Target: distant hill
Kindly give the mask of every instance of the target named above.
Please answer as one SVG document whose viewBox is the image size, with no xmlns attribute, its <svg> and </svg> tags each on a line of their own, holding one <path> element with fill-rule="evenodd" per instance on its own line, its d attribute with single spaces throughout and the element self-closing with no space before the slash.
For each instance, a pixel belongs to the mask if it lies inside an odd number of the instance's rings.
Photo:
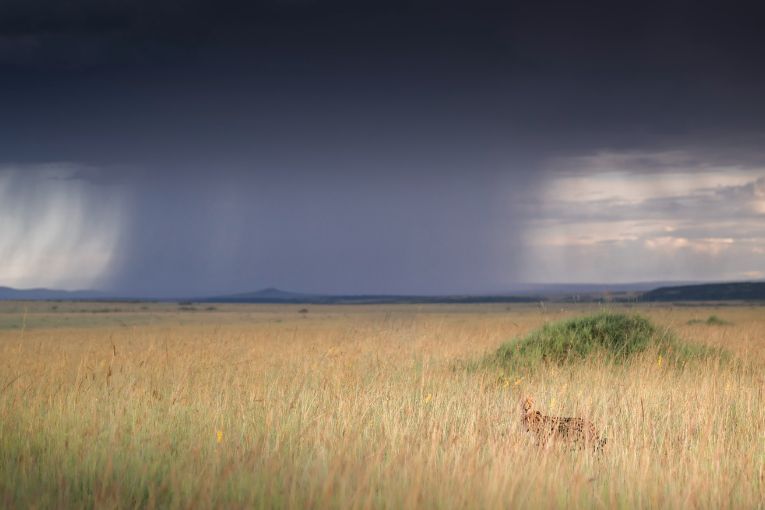
<svg viewBox="0 0 765 510">
<path fill-rule="evenodd" d="M 515 284 L 505 294 L 519 296 L 540 296 L 552 302 L 634 302 L 646 292 L 660 287 L 695 284 L 700 282 L 680 281 L 667 282 L 663 280 L 653 282 L 600 283 L 534 284 Z"/>
<path fill-rule="evenodd" d="M 589 295 L 612 293 L 641 292 L 649 291 L 660 287 L 694 285 L 702 282 L 686 281 L 648 281 L 646 282 L 604 283 L 554 283 L 538 284 L 530 283 L 513 285 L 507 290 L 507 294 L 518 295 L 532 294 L 546 296 L 568 296 L 580 294 Z"/>
<path fill-rule="evenodd" d="M 472 295 L 468 294 L 450 295 L 422 295 L 378 294 L 336 295 L 297 293 L 271 287 L 252 292 L 184 299 L 195 302 L 239 303 L 328 304 L 408 304 L 447 303 L 515 303 L 549 301 L 558 302 L 627 301 L 692 301 L 765 300 L 765 281 L 752 282 L 740 282 L 662 286 L 650 289 L 650 283 L 623 284 L 593 284 L 527 285 L 502 294 Z M 141 300 L 141 297 L 116 297 L 101 291 L 87 290 L 68 291 L 44 288 L 24 289 L 0 287 L 0 300 L 89 301 Z M 156 301 L 176 301 L 180 298 L 153 298 Z"/>
<path fill-rule="evenodd" d="M 737 300 L 765 300 L 765 282 L 731 282 L 729 283 L 722 283 L 676 286 L 658 288 L 645 293 L 641 299 L 645 301 L 714 301 Z"/>
<path fill-rule="evenodd" d="M 210 297 L 193 300 L 198 302 L 239 303 L 283 303 L 306 304 L 364 304 L 449 303 L 534 302 L 542 300 L 539 296 L 529 296 L 491 295 L 487 296 L 469 295 L 433 296 L 401 295 L 379 295 L 375 294 L 361 295 L 324 295 L 295 293 L 274 288 L 268 288 L 253 292 Z"/>
<path fill-rule="evenodd" d="M 8 287 L 0 287 L 0 300 L 95 300 L 102 299 L 106 296 L 101 292 L 89 290 L 68 291 L 43 288 L 25 289 L 16 289 Z"/>
<path fill-rule="evenodd" d="M 328 295 L 299 293 L 282 290 L 274 287 L 269 287 L 258 291 L 208 297 L 179 298 L 175 297 L 152 298 L 153 301 L 177 301 L 227 303 L 342 304 L 448 303 L 486 303 L 537 302 L 545 299 L 537 295 L 451 295 L 447 296 L 407 295 L 381 295 L 375 294 L 353 295 Z M 87 290 L 69 291 L 43 288 L 27 289 L 16 289 L 8 287 L 0 287 L 0 300 L 61 301 L 139 301 L 147 298 L 135 297 L 119 297 L 99 291 Z"/>
<path fill-rule="evenodd" d="M 322 296 L 285 291 L 274 287 L 269 287 L 258 291 L 211 297 L 202 299 L 199 301 L 252 302 L 301 302 L 322 297 Z"/>
</svg>

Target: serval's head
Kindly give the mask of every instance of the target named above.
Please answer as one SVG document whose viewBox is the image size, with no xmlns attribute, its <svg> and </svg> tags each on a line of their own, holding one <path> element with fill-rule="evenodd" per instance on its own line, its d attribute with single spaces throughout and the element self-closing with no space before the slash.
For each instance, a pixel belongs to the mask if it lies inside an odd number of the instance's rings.
<svg viewBox="0 0 765 510">
<path fill-rule="evenodd" d="M 521 400 L 521 407 L 522 415 L 526 416 L 533 413 L 534 401 L 532 397 L 527 396 Z"/>
</svg>

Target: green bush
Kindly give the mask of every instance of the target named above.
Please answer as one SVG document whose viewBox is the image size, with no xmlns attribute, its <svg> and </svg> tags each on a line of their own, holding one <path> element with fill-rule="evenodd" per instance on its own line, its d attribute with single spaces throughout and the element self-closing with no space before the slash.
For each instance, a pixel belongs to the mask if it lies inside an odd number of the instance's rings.
<svg viewBox="0 0 765 510">
<path fill-rule="evenodd" d="M 684 363 L 694 358 L 705 357 L 719 351 L 704 346 L 688 344 L 679 341 L 668 329 L 658 328 L 643 316 L 618 313 L 604 312 L 598 314 L 545 324 L 542 328 L 534 331 L 523 338 L 504 343 L 490 358 L 490 362 L 507 367 L 527 367 L 542 363 L 564 364 L 596 357 L 619 363 L 649 348 L 654 348 L 669 361 Z"/>
</svg>

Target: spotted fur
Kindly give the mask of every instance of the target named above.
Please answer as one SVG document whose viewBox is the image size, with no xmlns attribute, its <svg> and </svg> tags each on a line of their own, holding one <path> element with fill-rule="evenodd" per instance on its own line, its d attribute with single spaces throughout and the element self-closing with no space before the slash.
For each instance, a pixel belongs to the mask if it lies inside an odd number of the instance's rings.
<svg viewBox="0 0 765 510">
<path fill-rule="evenodd" d="M 606 444 L 606 438 L 600 437 L 594 424 L 584 419 L 576 417 L 559 417 L 547 416 L 534 409 L 534 400 L 530 397 L 526 397 L 521 403 L 522 417 L 521 421 L 525 430 L 532 433 L 536 438 L 538 445 L 543 447 L 547 445 L 550 440 L 558 441 L 576 447 L 591 447 L 596 452 L 601 452 Z"/>
</svg>

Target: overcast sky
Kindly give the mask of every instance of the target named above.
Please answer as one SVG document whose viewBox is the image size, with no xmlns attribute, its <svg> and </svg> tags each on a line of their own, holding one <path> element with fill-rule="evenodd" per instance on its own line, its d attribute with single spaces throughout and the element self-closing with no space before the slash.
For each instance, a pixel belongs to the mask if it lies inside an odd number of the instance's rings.
<svg viewBox="0 0 765 510">
<path fill-rule="evenodd" d="M 520 282 L 605 282 L 765 278 L 765 18 L 756 3 L 671 1 L 616 6 L 616 2 L 382 2 L 289 0 L 258 2 L 213 1 L 12 0 L 0 2 L 0 285 L 20 287 L 99 288 L 133 295 L 176 296 L 245 291 L 271 286 L 306 292 L 357 293 L 501 292 Z"/>
</svg>

